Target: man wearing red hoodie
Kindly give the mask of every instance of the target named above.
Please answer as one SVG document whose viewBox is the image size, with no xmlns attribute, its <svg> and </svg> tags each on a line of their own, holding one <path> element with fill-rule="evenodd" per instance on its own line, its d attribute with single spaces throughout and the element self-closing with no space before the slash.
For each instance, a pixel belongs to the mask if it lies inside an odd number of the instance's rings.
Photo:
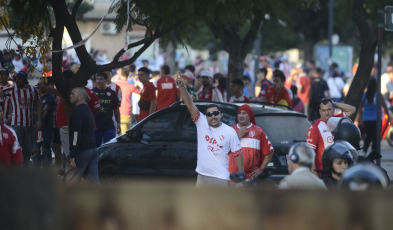
<svg viewBox="0 0 393 230">
<path fill-rule="evenodd" d="M 259 127 L 256 124 L 254 115 L 250 106 L 245 104 L 238 108 L 238 113 L 237 117 L 238 123 L 230 127 L 232 127 L 236 131 L 241 143 L 243 153 L 244 163 L 244 171 L 246 174 L 248 179 L 255 177 L 260 174 L 262 169 L 265 168 L 270 161 L 274 153 L 273 147 L 270 141 L 264 131 Z M 238 169 L 233 155 L 229 155 L 229 170 L 230 174 L 238 171 Z"/>
</svg>

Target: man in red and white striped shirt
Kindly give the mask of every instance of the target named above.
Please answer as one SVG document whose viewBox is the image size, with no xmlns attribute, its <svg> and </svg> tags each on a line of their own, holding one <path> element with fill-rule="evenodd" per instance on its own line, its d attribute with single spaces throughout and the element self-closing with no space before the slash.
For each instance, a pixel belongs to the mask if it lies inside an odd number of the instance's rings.
<svg viewBox="0 0 393 230">
<path fill-rule="evenodd" d="M 17 74 L 15 84 L 0 91 L 0 97 L 6 96 L 10 98 L 13 109 L 12 114 L 11 126 L 15 131 L 22 148 L 22 152 L 24 160 L 24 167 L 28 166 L 32 152 L 32 148 L 33 140 L 35 136 L 35 130 L 41 130 L 42 107 L 39 98 L 39 94 L 37 89 L 30 85 L 27 80 L 28 74 L 20 70 Z M 38 114 L 38 120 L 37 124 L 33 124 L 33 112 L 34 102 L 38 106 L 36 107 Z"/>
<path fill-rule="evenodd" d="M 0 97 L 0 102 L 3 103 L 4 107 L 3 115 L 3 119 L 2 119 L 5 124 L 10 125 L 11 120 L 12 116 L 12 107 L 11 102 L 9 97 Z M 2 90 L 8 87 L 9 87 L 13 86 L 8 82 L 9 74 L 8 70 L 3 68 L 0 68 L 0 90 Z"/>
</svg>

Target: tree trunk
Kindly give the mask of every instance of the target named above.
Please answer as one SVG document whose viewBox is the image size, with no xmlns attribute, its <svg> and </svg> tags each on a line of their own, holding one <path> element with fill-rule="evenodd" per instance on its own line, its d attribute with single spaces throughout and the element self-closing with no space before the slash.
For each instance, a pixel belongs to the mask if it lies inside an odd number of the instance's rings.
<svg viewBox="0 0 393 230">
<path fill-rule="evenodd" d="M 246 56 L 243 56 L 239 46 L 234 44 L 233 46 L 228 48 L 227 51 L 229 53 L 228 66 L 227 88 L 228 96 L 231 96 L 230 85 L 231 81 L 235 79 L 242 79 L 243 77 L 243 65 L 245 57 Z"/>
<path fill-rule="evenodd" d="M 361 37 L 361 47 L 359 59 L 359 66 L 347 95 L 344 101 L 346 103 L 355 106 L 358 110 L 364 90 L 367 86 L 368 82 L 374 62 L 374 54 L 377 44 L 377 32 L 371 29 L 368 24 L 366 18 L 366 12 L 364 8 L 363 9 L 364 0 L 353 0 L 353 18 L 359 29 Z M 351 119 L 355 119 L 356 113 L 355 114 Z"/>
<path fill-rule="evenodd" d="M 304 62 L 311 60 L 315 59 L 313 57 L 313 55 L 315 42 L 313 40 L 309 39 L 307 39 L 307 36 L 304 42 Z"/>
<path fill-rule="evenodd" d="M 175 59 L 176 55 L 176 47 L 173 41 L 171 39 L 168 43 L 167 47 L 165 47 L 166 57 L 166 65 L 168 65 L 170 69 L 171 70 L 170 75 L 176 74 L 176 63 Z"/>
</svg>

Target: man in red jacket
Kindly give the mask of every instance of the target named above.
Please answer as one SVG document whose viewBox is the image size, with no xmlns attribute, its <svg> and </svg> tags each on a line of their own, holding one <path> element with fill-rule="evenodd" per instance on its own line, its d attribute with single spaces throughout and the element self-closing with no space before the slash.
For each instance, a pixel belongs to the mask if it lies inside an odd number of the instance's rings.
<svg viewBox="0 0 393 230">
<path fill-rule="evenodd" d="M 14 165 L 22 166 L 23 164 L 23 160 L 22 151 L 18 141 L 17 136 L 14 130 L 10 127 L 4 124 L 2 119 L 3 117 L 4 104 L 0 103 L 0 158 L 0 164 L 9 166 Z"/>
<path fill-rule="evenodd" d="M 260 173 L 263 168 L 265 168 L 270 161 L 274 153 L 274 149 L 270 141 L 265 133 L 261 128 L 257 126 L 255 120 L 254 115 L 250 106 L 245 104 L 238 108 L 238 123 L 230 127 L 236 131 L 241 143 L 243 153 L 244 163 L 244 171 L 248 178 L 256 177 Z M 229 171 L 231 174 L 238 171 L 235 159 L 232 155 L 229 155 Z"/>
</svg>

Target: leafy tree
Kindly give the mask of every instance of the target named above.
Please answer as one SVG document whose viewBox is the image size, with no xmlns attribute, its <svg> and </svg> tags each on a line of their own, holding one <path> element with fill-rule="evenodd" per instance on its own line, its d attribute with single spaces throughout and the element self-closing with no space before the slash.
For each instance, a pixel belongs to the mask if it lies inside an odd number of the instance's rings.
<svg viewBox="0 0 393 230">
<path fill-rule="evenodd" d="M 359 30 L 360 36 L 360 45 L 359 64 L 358 69 L 355 75 L 347 96 L 345 99 L 346 103 L 356 106 L 360 105 L 361 98 L 369 80 L 374 63 L 374 55 L 376 51 L 377 43 L 377 9 L 383 9 L 385 5 L 393 5 L 393 1 L 389 0 L 388 1 L 356 0 L 352 0 L 352 15 L 353 19 Z"/>
</svg>

